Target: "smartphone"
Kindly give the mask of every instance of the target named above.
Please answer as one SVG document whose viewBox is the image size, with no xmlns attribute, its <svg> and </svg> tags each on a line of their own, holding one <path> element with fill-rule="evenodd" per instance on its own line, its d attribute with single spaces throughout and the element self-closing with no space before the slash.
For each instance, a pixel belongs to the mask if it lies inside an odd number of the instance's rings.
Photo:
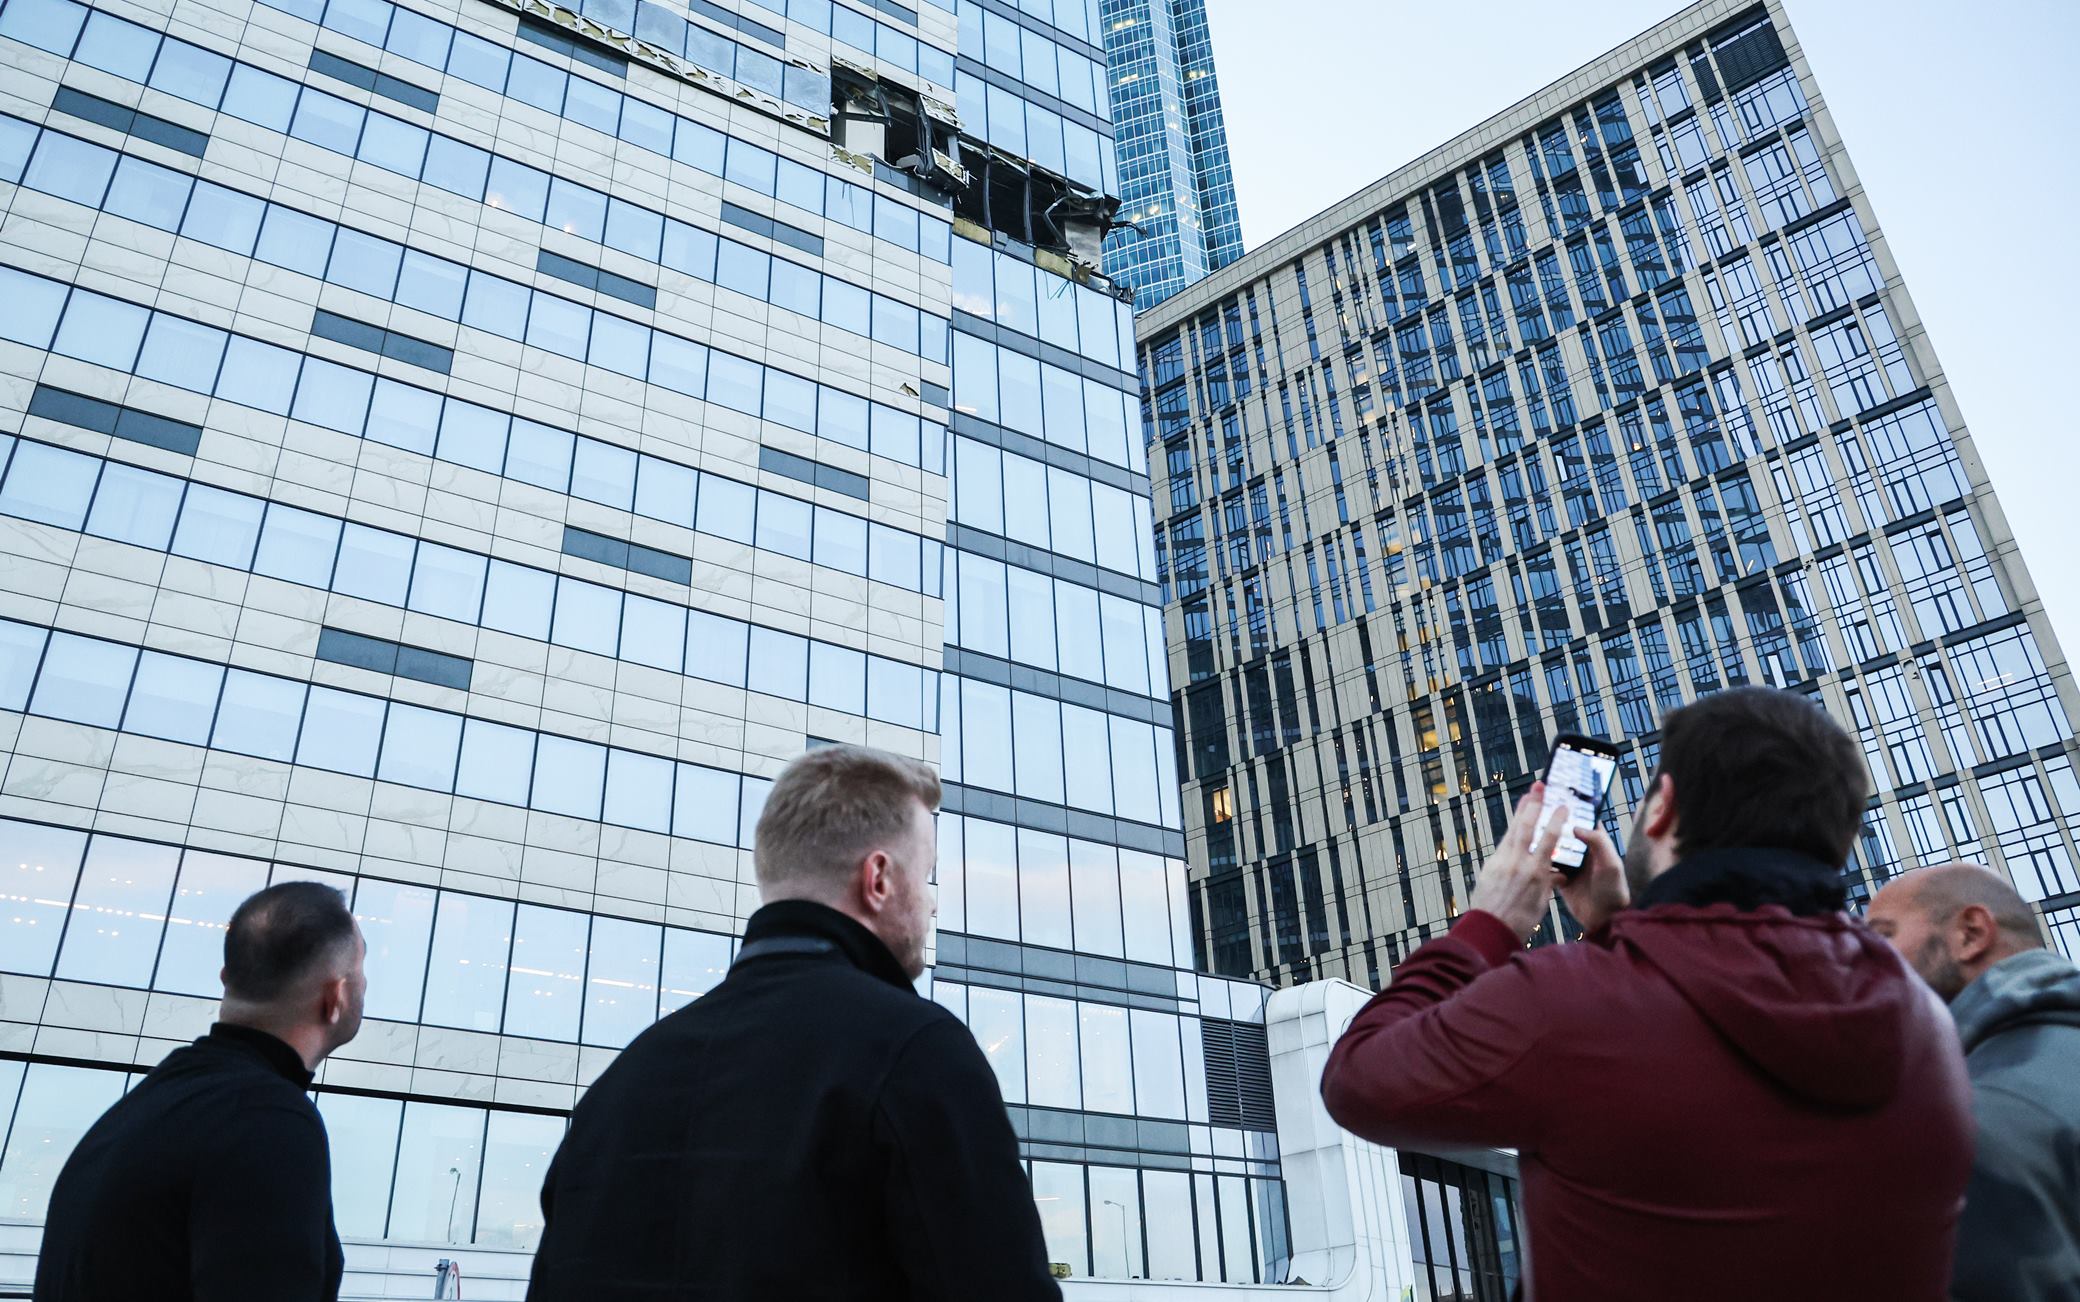
<svg viewBox="0 0 2080 1302">
<path fill-rule="evenodd" d="M 1537 835 L 1543 835 L 1555 818 L 1564 817 L 1573 828 L 1587 829 L 1595 825 L 1617 772 L 1619 752 L 1608 742 L 1576 734 L 1563 734 L 1556 739 L 1543 778 L 1545 789 Z M 1563 832 L 1554 852 L 1554 867 L 1570 877 L 1579 872 L 1585 861 L 1586 847 L 1582 841 Z"/>
</svg>

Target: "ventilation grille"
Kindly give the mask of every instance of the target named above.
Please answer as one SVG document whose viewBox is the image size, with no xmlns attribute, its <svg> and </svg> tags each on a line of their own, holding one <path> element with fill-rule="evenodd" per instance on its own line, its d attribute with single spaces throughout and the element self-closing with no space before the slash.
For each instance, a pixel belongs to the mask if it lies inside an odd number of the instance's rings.
<svg viewBox="0 0 2080 1302">
<path fill-rule="evenodd" d="M 1776 32 L 1765 22 L 1730 42 L 1716 47 L 1714 51 L 1721 75 L 1729 92 L 1740 91 L 1789 64 L 1788 57 Z"/>
<path fill-rule="evenodd" d="M 1210 1120 L 1213 1125 L 1264 1131 L 1276 1130 L 1266 1031 L 1262 1025 L 1208 1018 L 1201 1022 L 1207 1078 Z"/>
</svg>

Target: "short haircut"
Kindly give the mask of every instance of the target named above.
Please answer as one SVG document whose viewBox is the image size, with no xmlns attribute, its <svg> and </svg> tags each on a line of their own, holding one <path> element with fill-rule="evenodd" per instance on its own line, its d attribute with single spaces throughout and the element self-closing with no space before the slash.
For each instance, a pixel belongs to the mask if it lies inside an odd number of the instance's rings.
<svg viewBox="0 0 2080 1302">
<path fill-rule="evenodd" d="M 251 1003 L 268 1003 L 293 990 L 299 982 L 335 958 L 342 947 L 351 944 L 357 933 L 355 921 L 341 890 L 317 882 L 295 881 L 275 884 L 248 897 L 233 914 L 225 935 L 223 979 L 227 997 Z"/>
<path fill-rule="evenodd" d="M 1871 789 L 1865 759 L 1856 741 L 1812 700 L 1796 693 L 1755 686 L 1716 692 L 1665 716 L 1658 768 L 1673 781 L 1679 855 L 1718 849 L 1765 848 L 1793 851 L 1832 866 L 1845 866 L 1863 820 Z"/>
<path fill-rule="evenodd" d="M 790 763 L 771 788 L 756 827 L 754 853 L 756 873 L 761 885 L 835 888 L 848 878 L 862 856 L 903 836 L 909 829 L 913 802 L 935 812 L 941 800 L 941 782 L 933 770 L 919 761 L 864 747 L 835 745 L 814 749 Z M 910 865 L 929 872 L 931 865 Z"/>
<path fill-rule="evenodd" d="M 1910 904 L 1925 915 L 1930 925 L 1939 928 L 1949 925 L 1964 908 L 1976 905 L 1986 908 L 1999 930 L 2013 942 L 2029 949 L 2045 946 L 2035 913 L 2003 874 L 1980 864 L 1958 862 L 1917 869 L 1901 877 L 1911 887 Z"/>
</svg>

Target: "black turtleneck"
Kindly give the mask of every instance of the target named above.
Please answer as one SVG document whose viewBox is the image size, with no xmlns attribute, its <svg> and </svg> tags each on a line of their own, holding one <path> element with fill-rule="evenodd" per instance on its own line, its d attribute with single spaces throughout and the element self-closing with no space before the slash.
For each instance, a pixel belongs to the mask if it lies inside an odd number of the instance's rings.
<svg viewBox="0 0 2080 1302">
<path fill-rule="evenodd" d="M 883 941 L 857 920 L 824 904 L 803 900 L 783 900 L 761 906 L 747 921 L 739 961 L 757 960 L 762 952 L 774 955 L 814 953 L 813 948 L 780 946 L 762 949 L 764 942 L 785 938 L 827 941 L 856 967 L 906 991 L 914 988 L 911 980 Z"/>
<path fill-rule="evenodd" d="M 79 1142 L 53 1189 L 33 1294 L 41 1302 L 124 1302 L 144 1298 L 226 1302 L 334 1302 L 344 1266 L 331 1211 L 328 1146 L 321 1118 L 306 1093 L 313 1078 L 295 1050 L 270 1034 L 219 1022 L 207 1035 L 172 1054 L 104 1114 Z"/>
</svg>

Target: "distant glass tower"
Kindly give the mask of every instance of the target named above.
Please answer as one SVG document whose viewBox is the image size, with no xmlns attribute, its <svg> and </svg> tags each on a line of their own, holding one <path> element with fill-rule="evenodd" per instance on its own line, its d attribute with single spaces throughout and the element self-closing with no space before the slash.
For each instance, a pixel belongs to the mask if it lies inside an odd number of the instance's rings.
<svg viewBox="0 0 2080 1302">
<path fill-rule="evenodd" d="M 1105 0 L 1102 10 L 1117 139 L 1122 223 L 1106 241 L 1107 274 L 1135 289 L 1137 308 L 1147 308 L 1241 256 L 1240 226 L 1204 0 Z"/>
</svg>

